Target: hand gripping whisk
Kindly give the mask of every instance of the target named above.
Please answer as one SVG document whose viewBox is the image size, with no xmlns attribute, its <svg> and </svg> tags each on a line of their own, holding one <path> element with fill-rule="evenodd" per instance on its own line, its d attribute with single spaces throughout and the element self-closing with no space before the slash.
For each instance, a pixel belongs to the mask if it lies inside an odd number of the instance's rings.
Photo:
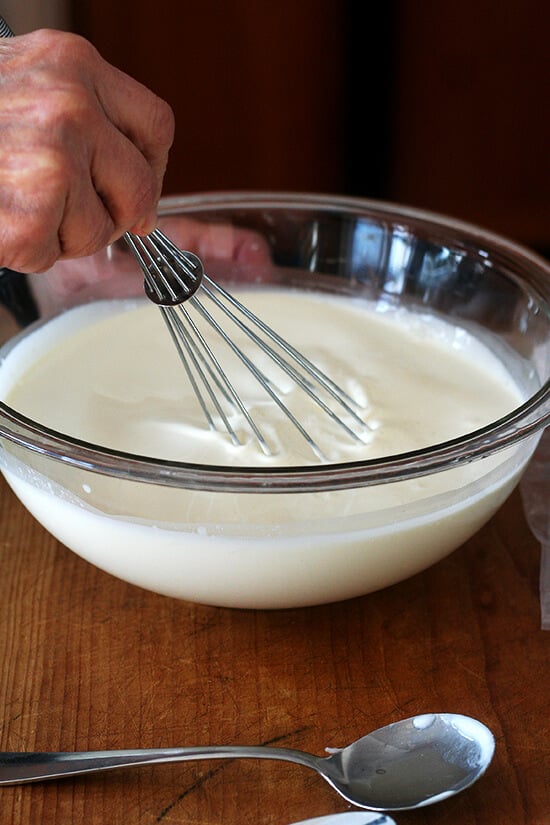
<svg viewBox="0 0 550 825">
<path fill-rule="evenodd" d="M 211 325 L 301 434 L 320 459 L 324 457 L 321 449 L 283 401 L 275 386 L 255 365 L 251 357 L 242 350 L 208 310 L 201 297 L 207 298 L 256 345 L 265 353 L 341 428 L 354 440 L 361 441 L 358 433 L 368 431 L 369 427 L 351 407 L 355 402 L 325 374 L 224 289 L 215 283 L 205 274 L 201 260 L 192 253 L 181 250 L 158 229 L 146 236 L 138 236 L 128 232 L 123 235 L 143 270 L 146 294 L 160 309 L 206 419 L 211 429 L 219 429 L 215 419 L 216 412 L 234 444 L 241 443 L 224 410 L 224 403 L 238 409 L 266 455 L 273 454 L 261 431 L 187 309 L 190 305 Z M 321 397 L 321 392 L 333 400 L 341 412 L 345 412 L 358 431 L 351 428 Z M 0 15 L 0 37 L 14 37 L 9 25 Z"/>
<path fill-rule="evenodd" d="M 359 433 L 367 431 L 368 427 L 353 408 L 354 400 L 323 372 L 232 295 L 208 277 L 199 258 L 193 253 L 181 250 L 158 228 L 145 237 L 126 232 L 124 237 L 138 261 L 143 273 L 146 296 L 158 305 L 209 427 L 214 430 L 225 429 L 234 445 L 242 444 L 228 417 L 226 409 L 238 409 L 265 455 L 273 454 L 265 437 L 190 312 L 191 307 L 210 325 L 304 438 L 318 458 L 325 459 L 321 448 L 284 402 L 278 389 L 254 363 L 254 357 L 239 346 L 208 308 L 215 307 L 217 314 L 243 332 L 247 338 L 264 353 L 339 427 L 352 439 L 362 441 Z M 329 405 L 329 400 L 340 413 L 335 412 Z"/>
</svg>

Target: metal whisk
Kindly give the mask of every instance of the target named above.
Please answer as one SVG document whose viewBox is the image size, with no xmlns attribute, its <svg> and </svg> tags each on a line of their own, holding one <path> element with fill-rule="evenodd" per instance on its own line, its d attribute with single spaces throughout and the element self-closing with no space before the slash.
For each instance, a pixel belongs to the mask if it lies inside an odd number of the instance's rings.
<svg viewBox="0 0 550 825">
<path fill-rule="evenodd" d="M 146 236 L 138 236 L 128 232 L 123 235 L 135 255 L 144 274 L 145 290 L 149 298 L 158 304 L 198 400 L 211 429 L 219 429 L 211 410 L 217 413 L 233 443 L 237 445 L 241 443 L 224 410 L 224 403 L 239 409 L 266 456 L 272 453 L 261 431 L 187 309 L 191 305 L 216 331 L 301 434 L 319 458 L 325 459 L 321 448 L 285 404 L 273 383 L 257 368 L 250 356 L 242 350 L 208 310 L 201 298 L 206 297 L 257 346 L 265 353 L 344 431 L 354 440 L 361 441 L 360 434 L 370 429 L 353 408 L 354 400 L 310 361 L 220 286 L 216 284 L 205 274 L 201 260 L 193 253 L 181 250 L 158 229 Z M 332 400 L 341 411 L 346 413 L 355 430 L 327 405 L 321 394 Z M 13 32 L 7 22 L 0 15 L 0 37 L 14 37 Z"/>
<path fill-rule="evenodd" d="M 144 276 L 145 293 L 158 305 L 200 405 L 210 428 L 216 430 L 225 429 L 235 445 L 242 443 L 228 417 L 225 408 L 238 408 L 265 455 L 273 454 L 266 439 L 189 311 L 191 307 L 210 325 L 295 427 L 320 459 L 324 459 L 323 450 L 283 401 L 281 393 L 274 384 L 255 364 L 253 355 L 244 351 L 208 309 L 205 299 L 222 313 L 222 318 L 232 323 L 302 389 L 317 406 L 351 438 L 358 441 L 369 428 L 354 409 L 355 401 L 323 372 L 232 295 L 208 277 L 199 258 L 193 253 L 181 250 L 160 230 L 156 229 L 145 237 L 126 232 L 124 237 L 138 261 Z M 335 412 L 329 405 L 330 400 L 339 412 Z"/>
</svg>

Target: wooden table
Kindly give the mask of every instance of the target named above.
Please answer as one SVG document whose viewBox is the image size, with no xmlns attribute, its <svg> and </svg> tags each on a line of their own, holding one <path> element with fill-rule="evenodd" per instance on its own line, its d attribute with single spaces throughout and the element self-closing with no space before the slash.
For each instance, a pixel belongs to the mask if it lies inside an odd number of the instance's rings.
<svg viewBox="0 0 550 825">
<path fill-rule="evenodd" d="M 461 549 L 420 575 L 380 592 L 348 602 L 313 608 L 268 612 L 221 609 L 175 601 L 122 583 L 78 558 L 49 535 L 29 515 L 0 480 L 0 685 L 2 750 L 73 750 L 230 743 L 269 743 L 323 753 L 325 746 L 338 747 L 389 721 L 419 713 L 445 710 L 475 715 L 493 729 L 497 742 L 495 757 L 486 775 L 475 786 L 454 798 L 424 810 L 394 815 L 398 825 L 548 825 L 550 821 L 550 632 L 540 630 L 538 587 L 539 547 L 525 524 L 519 496 L 516 492 L 493 520 Z M 302 819 L 350 809 L 314 771 L 280 762 L 238 760 L 149 767 L 79 779 L 0 789 L 0 825 L 154 825 L 284 825 Z"/>
</svg>

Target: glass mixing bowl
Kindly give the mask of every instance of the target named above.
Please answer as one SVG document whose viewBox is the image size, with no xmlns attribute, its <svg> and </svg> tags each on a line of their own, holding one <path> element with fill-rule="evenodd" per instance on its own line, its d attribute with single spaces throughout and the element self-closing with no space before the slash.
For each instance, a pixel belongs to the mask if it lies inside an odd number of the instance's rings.
<svg viewBox="0 0 550 825">
<path fill-rule="evenodd" d="M 415 574 L 459 547 L 487 521 L 515 487 L 549 418 L 550 265 L 530 251 L 481 229 L 440 216 L 380 202 L 322 195 L 236 192 L 166 198 L 161 204 L 159 223 L 169 236 L 200 255 L 211 278 L 231 288 L 241 283 L 362 298 L 381 310 L 401 308 L 443 319 L 479 338 L 520 385 L 525 400 L 507 415 L 473 432 L 408 453 L 342 463 L 276 467 L 213 466 L 154 458 L 89 443 L 42 425 L 38 419 L 0 402 L 0 463 L 7 481 L 34 517 L 65 545 L 90 562 L 126 581 L 169 596 L 215 605 L 245 608 L 282 608 L 324 603 L 363 595 Z M 29 278 L 41 320 L 14 335 L 7 331 L 0 362 L 0 399 L 6 399 L 21 367 L 35 359 L 46 325 L 74 316 L 74 308 L 93 301 L 142 295 L 142 278 L 137 264 L 123 243 L 119 242 L 92 257 L 57 264 L 47 273 Z M 349 357 L 369 357 L 359 351 Z"/>
</svg>

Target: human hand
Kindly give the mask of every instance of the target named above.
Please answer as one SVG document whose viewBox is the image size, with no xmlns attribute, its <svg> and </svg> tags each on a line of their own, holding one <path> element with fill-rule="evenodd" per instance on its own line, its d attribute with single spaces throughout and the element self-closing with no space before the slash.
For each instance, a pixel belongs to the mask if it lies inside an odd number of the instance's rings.
<svg viewBox="0 0 550 825">
<path fill-rule="evenodd" d="M 139 83 L 103 60 L 93 46 L 81 37 L 64 32 L 44 30 L 0 41 L 0 265 L 21 272 L 43 272 L 59 259 L 90 255 L 122 235 L 126 229 L 142 235 L 153 229 L 174 127 L 171 107 Z"/>
</svg>

